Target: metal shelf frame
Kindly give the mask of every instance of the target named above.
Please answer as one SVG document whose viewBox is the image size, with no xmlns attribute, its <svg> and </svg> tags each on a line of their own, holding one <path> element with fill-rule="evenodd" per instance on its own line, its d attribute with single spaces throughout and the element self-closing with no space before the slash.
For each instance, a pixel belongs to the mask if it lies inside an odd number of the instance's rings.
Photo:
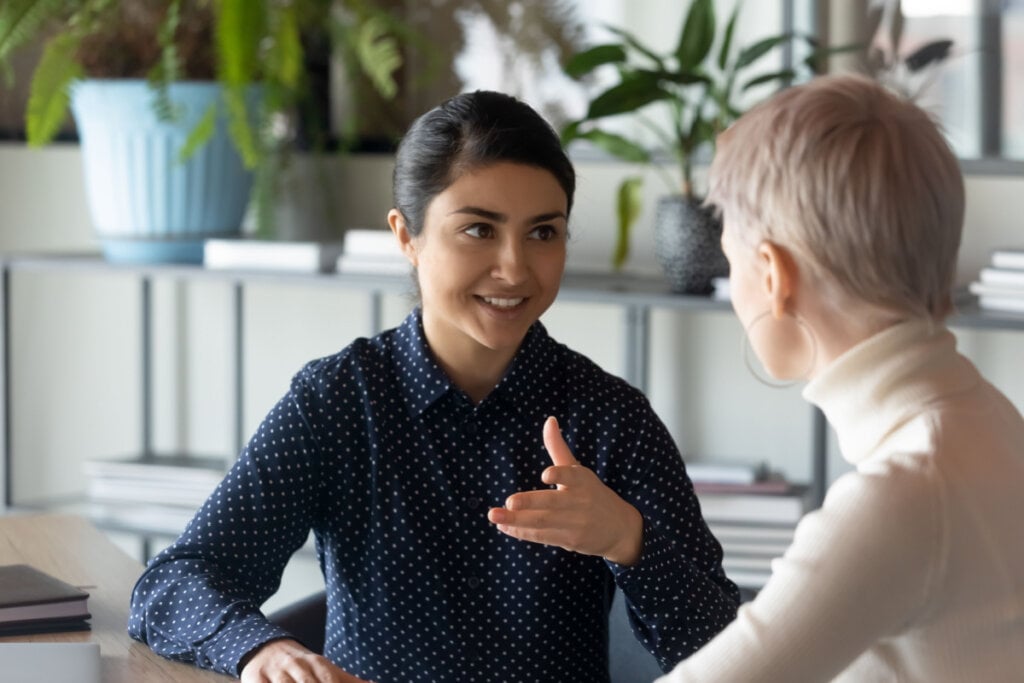
<svg viewBox="0 0 1024 683">
<path fill-rule="evenodd" d="M 370 300 L 368 332 L 375 335 L 383 329 L 383 296 L 408 293 L 413 285 L 407 277 L 390 275 L 364 275 L 333 273 L 278 273 L 263 271 L 212 270 L 190 265 L 113 265 L 94 254 L 32 254 L 0 256 L 0 376 L 2 380 L 0 419 L 2 462 L 0 469 L 0 511 L 15 505 L 13 485 L 11 344 L 12 340 L 12 287 L 17 273 L 48 272 L 91 274 L 120 274 L 138 281 L 140 289 L 140 393 L 142 405 L 141 452 L 152 452 L 153 415 L 152 336 L 153 314 L 152 285 L 155 280 L 222 282 L 232 287 L 233 360 L 235 415 L 233 431 L 236 456 L 246 443 L 243 422 L 245 325 L 244 290 L 248 284 L 339 288 L 365 292 Z M 623 357 L 624 378 L 646 394 L 650 372 L 651 311 L 658 308 L 686 312 L 732 312 L 729 302 L 672 293 L 664 279 L 653 276 L 566 273 L 557 300 L 618 306 L 622 309 Z M 823 500 L 828 478 L 828 426 L 819 409 L 811 408 L 812 495 L 815 505 Z M 980 310 L 973 298 L 962 298 L 950 325 L 981 329 L 1024 330 L 1024 315 L 1001 314 Z"/>
</svg>

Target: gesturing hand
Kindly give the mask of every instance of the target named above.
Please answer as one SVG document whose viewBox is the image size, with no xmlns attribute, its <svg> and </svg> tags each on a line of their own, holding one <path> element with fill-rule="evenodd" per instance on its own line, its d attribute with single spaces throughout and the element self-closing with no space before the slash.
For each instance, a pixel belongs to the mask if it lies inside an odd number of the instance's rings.
<svg viewBox="0 0 1024 683">
<path fill-rule="evenodd" d="M 240 676 L 241 683 L 292 683 L 296 681 L 313 681 L 317 683 L 367 683 L 343 671 L 327 659 L 309 650 L 297 641 L 288 639 L 269 641 L 254 653 L 245 665 Z"/>
<path fill-rule="evenodd" d="M 507 535 L 523 540 L 557 546 L 584 554 L 600 556 L 623 565 L 634 565 L 640 556 L 643 522 L 640 513 L 608 487 L 589 469 L 578 463 L 561 435 L 557 421 L 553 416 L 544 421 L 543 442 L 554 464 L 541 474 L 542 481 L 557 488 L 515 493 L 507 498 L 504 508 L 490 508 L 487 518 Z"/>
</svg>

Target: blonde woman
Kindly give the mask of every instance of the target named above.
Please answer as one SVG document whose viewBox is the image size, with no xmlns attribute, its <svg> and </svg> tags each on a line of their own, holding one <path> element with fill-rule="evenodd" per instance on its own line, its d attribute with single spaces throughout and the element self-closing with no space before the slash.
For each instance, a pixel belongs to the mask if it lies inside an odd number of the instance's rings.
<svg viewBox="0 0 1024 683">
<path fill-rule="evenodd" d="M 730 262 L 733 305 L 756 355 L 774 378 L 808 380 L 803 397 L 821 408 L 836 431 L 842 455 L 855 469 L 834 482 L 821 509 L 804 518 L 787 553 L 773 565 L 773 578 L 728 628 L 659 682 L 812 681 L 1020 681 L 1024 665 L 1024 418 L 956 349 L 956 340 L 942 323 L 952 310 L 951 293 L 964 213 L 964 188 L 957 162 L 936 126 L 922 110 L 862 78 L 844 76 L 819 79 L 785 91 L 745 116 L 723 135 L 711 170 L 709 200 L 721 210 L 724 222 L 723 245 Z"/>
</svg>

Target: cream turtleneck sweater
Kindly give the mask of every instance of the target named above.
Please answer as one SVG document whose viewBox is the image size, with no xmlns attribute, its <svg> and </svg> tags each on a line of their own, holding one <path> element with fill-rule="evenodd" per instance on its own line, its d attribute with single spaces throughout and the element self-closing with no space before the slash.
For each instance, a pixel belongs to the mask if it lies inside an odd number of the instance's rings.
<svg viewBox="0 0 1024 683">
<path fill-rule="evenodd" d="M 1024 418 L 955 348 L 955 337 L 945 328 L 923 321 L 911 321 L 889 328 L 844 353 L 805 388 L 803 397 L 821 408 L 836 431 L 842 455 L 857 469 L 834 481 L 821 508 L 802 519 L 789 550 L 773 563 L 773 577 L 755 599 L 742 607 L 735 622 L 657 683 L 700 683 L 849 681 L 994 682 L 1024 681 Z"/>
</svg>

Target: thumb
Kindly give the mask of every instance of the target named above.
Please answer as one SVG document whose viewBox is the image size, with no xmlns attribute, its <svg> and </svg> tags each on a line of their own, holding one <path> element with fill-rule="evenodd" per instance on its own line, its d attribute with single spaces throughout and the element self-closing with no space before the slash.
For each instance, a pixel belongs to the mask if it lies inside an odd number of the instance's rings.
<svg viewBox="0 0 1024 683">
<path fill-rule="evenodd" d="M 578 464 L 576 460 L 561 434 L 556 417 L 550 416 L 545 422 L 543 428 L 543 441 L 554 465 L 559 466 L 572 466 Z"/>
</svg>

